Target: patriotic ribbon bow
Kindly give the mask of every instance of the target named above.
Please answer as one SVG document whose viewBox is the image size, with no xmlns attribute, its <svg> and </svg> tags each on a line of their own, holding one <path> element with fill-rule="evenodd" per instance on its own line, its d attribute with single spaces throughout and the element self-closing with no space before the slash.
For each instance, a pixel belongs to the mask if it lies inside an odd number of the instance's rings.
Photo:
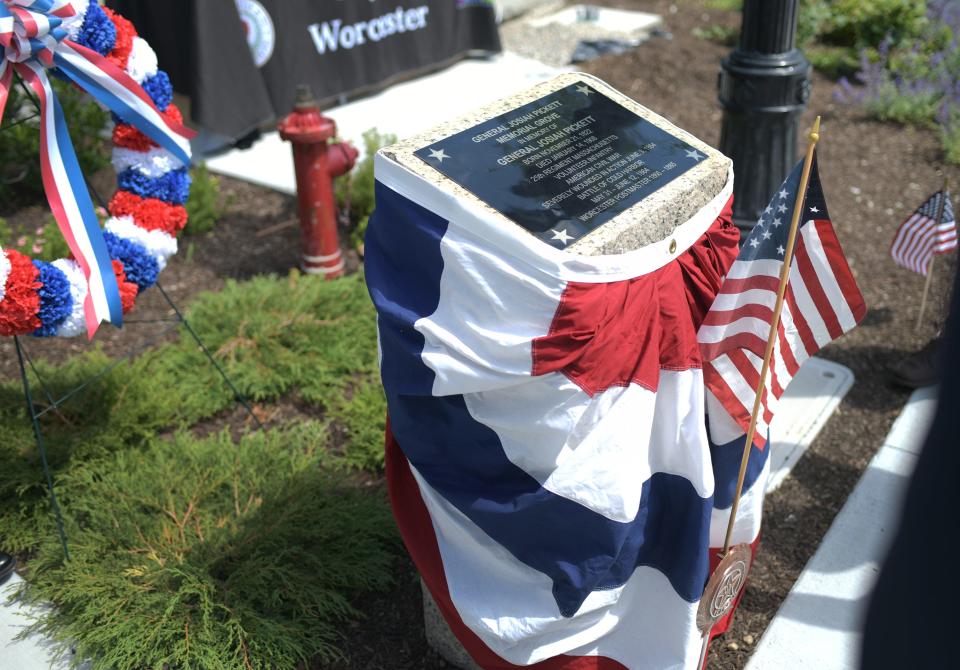
<svg viewBox="0 0 960 670">
<path fill-rule="evenodd" d="M 88 334 L 91 338 L 102 320 L 122 326 L 122 306 L 110 256 L 68 133 L 63 111 L 50 84 L 47 69 L 79 86 L 118 116 L 189 166 L 189 140 L 193 133 L 181 125 L 165 118 L 139 84 L 104 56 L 69 39 L 63 22 L 78 14 L 70 0 L 0 0 L 0 123 L 15 72 L 34 90 L 40 104 L 41 162 L 43 183 L 51 210 L 72 253 L 86 276 L 88 288 L 84 311 Z"/>
</svg>

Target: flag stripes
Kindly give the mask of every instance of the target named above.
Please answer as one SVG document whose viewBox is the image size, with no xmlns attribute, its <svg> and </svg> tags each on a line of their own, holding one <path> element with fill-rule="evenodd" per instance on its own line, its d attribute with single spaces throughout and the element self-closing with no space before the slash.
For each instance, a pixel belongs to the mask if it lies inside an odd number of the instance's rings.
<svg viewBox="0 0 960 670">
<path fill-rule="evenodd" d="M 934 254 L 943 254 L 957 248 L 957 236 L 955 220 L 951 199 L 948 191 L 941 190 L 931 196 L 900 225 L 895 234 L 890 251 L 893 260 L 900 266 L 926 276 Z"/>
<path fill-rule="evenodd" d="M 802 196 L 805 219 L 798 232 L 768 375 L 764 384 L 754 443 L 762 448 L 779 399 L 803 363 L 827 344 L 853 328 L 865 314 L 866 308 L 828 217 L 815 164 L 807 193 Z M 777 299 L 787 234 L 787 228 L 761 219 L 730 269 L 718 295 L 698 332 L 706 385 L 744 431 L 748 430 Z M 771 211 L 799 188 L 799 164 L 766 211 Z"/>
</svg>

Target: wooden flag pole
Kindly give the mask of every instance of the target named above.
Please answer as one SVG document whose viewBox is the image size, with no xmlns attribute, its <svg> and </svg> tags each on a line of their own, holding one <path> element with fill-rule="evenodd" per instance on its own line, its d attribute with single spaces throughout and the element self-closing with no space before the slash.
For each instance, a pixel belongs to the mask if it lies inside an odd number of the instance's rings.
<svg viewBox="0 0 960 670">
<path fill-rule="evenodd" d="M 769 334 L 748 430 L 740 465 L 739 473 L 722 552 L 724 556 L 729 552 L 732 535 L 744 483 L 746 470 L 757 423 L 767 376 L 778 333 L 778 329 L 788 281 L 795 243 L 803 208 L 816 145 L 820 137 L 820 116 L 818 116 L 811 131 L 795 205 L 779 282 L 779 286 Z"/>
<path fill-rule="evenodd" d="M 749 545 L 741 544 L 731 548 L 731 538 L 738 512 L 740 497 L 742 493 L 749 456 L 755 434 L 767 374 L 777 338 L 780 319 L 792 262 L 794 247 L 805 200 L 816 145 L 819 139 L 820 119 L 818 115 L 812 129 L 800 180 L 781 272 L 778 291 L 749 426 L 740 464 L 739 473 L 720 561 L 707 583 L 698 608 L 697 625 L 702 634 L 701 651 L 698 670 L 703 670 L 713 627 L 718 620 L 727 614 L 743 586 L 750 568 L 751 552 Z"/>
<path fill-rule="evenodd" d="M 919 332 L 922 325 L 922 320 L 932 279 L 936 252 L 931 255 L 930 263 L 928 267 L 917 322 L 915 328 L 915 332 Z M 947 191 L 949 184 L 949 178 L 945 176 L 942 193 L 942 197 L 937 210 L 936 221 L 937 227 L 941 223 L 945 208 L 946 200 L 948 196 Z M 933 234 L 936 238 L 936 227 Z"/>
</svg>

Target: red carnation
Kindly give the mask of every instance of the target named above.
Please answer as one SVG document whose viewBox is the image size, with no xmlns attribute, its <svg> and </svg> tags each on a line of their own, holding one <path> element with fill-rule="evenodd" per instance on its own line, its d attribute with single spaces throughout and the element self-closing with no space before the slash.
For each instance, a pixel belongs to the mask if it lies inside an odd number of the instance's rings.
<svg viewBox="0 0 960 670">
<path fill-rule="evenodd" d="M 106 7 L 101 7 L 108 18 L 114 23 L 116 30 L 116 41 L 113 49 L 107 58 L 121 69 L 125 71 L 132 48 L 133 37 L 137 36 L 137 32 L 130 21 Z"/>
<path fill-rule="evenodd" d="M 112 138 L 115 146 L 117 146 L 141 152 L 146 152 L 158 145 L 134 127 L 127 124 L 117 124 L 114 129 Z M 183 120 L 182 115 L 177 107 L 172 103 L 160 114 L 169 121 L 182 124 Z"/>
<path fill-rule="evenodd" d="M 160 200 L 151 198 L 143 198 L 128 191 L 118 190 L 109 204 L 109 210 L 112 216 L 116 217 L 131 216 L 139 227 L 149 231 L 156 230 L 161 230 L 173 236 L 177 235 L 187 222 L 187 210 L 182 206 L 169 204 Z"/>
<path fill-rule="evenodd" d="M 43 285 L 38 281 L 39 271 L 28 257 L 13 250 L 6 250 L 5 253 L 11 264 L 4 297 L 0 304 L 0 336 L 28 335 L 42 325 L 38 315 L 40 307 L 40 296 L 38 291 Z"/>
<path fill-rule="evenodd" d="M 113 260 L 112 264 L 115 274 L 121 300 L 122 310 L 124 314 L 128 313 L 134 306 L 137 295 L 139 290 L 137 284 L 126 281 L 123 263 L 117 260 Z"/>
</svg>

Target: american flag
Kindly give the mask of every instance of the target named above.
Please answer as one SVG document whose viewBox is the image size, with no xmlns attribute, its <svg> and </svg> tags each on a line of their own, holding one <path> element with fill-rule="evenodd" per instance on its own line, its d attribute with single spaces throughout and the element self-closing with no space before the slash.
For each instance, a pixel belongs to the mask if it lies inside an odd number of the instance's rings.
<svg viewBox="0 0 960 670">
<path fill-rule="evenodd" d="M 949 192 L 944 189 L 932 195 L 899 226 L 892 243 L 890 252 L 893 259 L 900 266 L 926 276 L 934 253 L 941 254 L 957 248 L 957 234 L 954 214 Z"/>
<path fill-rule="evenodd" d="M 762 214 L 725 278 L 720 291 L 698 332 L 703 361 L 704 381 L 708 388 L 746 433 L 748 428 L 771 324 L 803 165 L 802 161 L 793 170 Z M 866 306 L 845 258 L 829 218 L 814 156 L 802 211 L 777 338 L 764 392 L 754 442 L 762 448 L 779 399 L 801 365 L 823 347 L 855 327 L 865 314 Z"/>
</svg>

